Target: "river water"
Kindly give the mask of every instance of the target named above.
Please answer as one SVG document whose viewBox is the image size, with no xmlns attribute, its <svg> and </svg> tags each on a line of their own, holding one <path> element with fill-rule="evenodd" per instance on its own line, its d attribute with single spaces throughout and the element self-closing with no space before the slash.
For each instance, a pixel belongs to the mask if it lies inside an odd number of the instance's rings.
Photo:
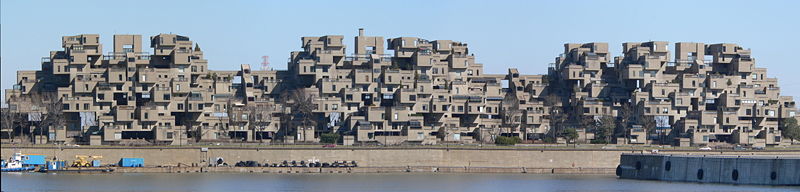
<svg viewBox="0 0 800 192">
<path fill-rule="evenodd" d="M 2 191 L 349 191 L 454 191 L 458 192 L 475 191 L 681 191 L 800 191 L 800 187 L 783 187 L 685 183 L 618 179 L 614 176 L 580 175 L 544 175 L 522 174 L 357 174 L 304 174 L 292 175 L 270 174 L 224 174 L 220 173 L 206 174 L 193 173 L 185 174 L 133 174 L 129 173 L 99 174 L 62 174 L 24 173 L 2 173 Z"/>
</svg>

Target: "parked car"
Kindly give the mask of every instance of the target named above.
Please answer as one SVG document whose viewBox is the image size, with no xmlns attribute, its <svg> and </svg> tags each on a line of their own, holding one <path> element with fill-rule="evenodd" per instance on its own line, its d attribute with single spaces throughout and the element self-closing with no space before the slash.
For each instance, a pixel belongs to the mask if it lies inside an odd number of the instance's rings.
<svg viewBox="0 0 800 192">
<path fill-rule="evenodd" d="M 699 150 L 708 151 L 713 149 L 710 147 L 706 147 L 708 146 L 699 148 Z"/>
</svg>

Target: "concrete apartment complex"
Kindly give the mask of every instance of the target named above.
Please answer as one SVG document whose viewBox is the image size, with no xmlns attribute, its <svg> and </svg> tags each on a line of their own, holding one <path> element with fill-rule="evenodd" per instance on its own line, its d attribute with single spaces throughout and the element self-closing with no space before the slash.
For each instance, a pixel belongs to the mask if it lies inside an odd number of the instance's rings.
<svg viewBox="0 0 800 192">
<path fill-rule="evenodd" d="M 54 51 L 42 59 L 42 70 L 19 72 L 13 89 L 6 90 L 7 111 L 19 114 L 13 126 L 3 126 L 1 131 L 4 141 L 19 135 L 37 143 L 51 142 L 105 144 L 145 143 L 150 144 L 177 144 L 201 142 L 319 142 L 322 133 L 339 133 L 343 144 L 382 144 L 491 143 L 500 135 L 539 142 L 545 138 L 559 138 L 566 128 L 577 128 L 580 142 L 597 139 L 598 125 L 612 118 L 617 129 L 613 142 L 638 144 L 651 143 L 682 145 L 703 145 L 716 142 L 756 145 L 780 145 L 789 143 L 782 139 L 778 128 L 782 118 L 795 118 L 797 109 L 791 96 L 780 96 L 777 79 L 767 77 L 766 68 L 757 68 L 749 50 L 733 44 L 676 43 L 673 61 L 666 42 L 623 43 L 623 56 L 611 57 L 607 43 L 565 44 L 564 53 L 557 57 L 546 75 L 524 75 L 512 68 L 505 74 L 487 74 L 465 43 L 448 40 L 429 40 L 413 37 L 385 38 L 365 35 L 361 29 L 355 39 L 354 55 L 348 53 L 341 35 L 302 38 L 302 50 L 291 52 L 287 70 L 254 70 L 246 64 L 236 71 L 210 70 L 200 48 L 185 36 L 164 33 L 149 38 L 153 53 L 143 52 L 141 35 L 115 35 L 112 51 L 105 55 L 98 35 L 65 36 L 62 40 L 64 50 Z"/>
</svg>

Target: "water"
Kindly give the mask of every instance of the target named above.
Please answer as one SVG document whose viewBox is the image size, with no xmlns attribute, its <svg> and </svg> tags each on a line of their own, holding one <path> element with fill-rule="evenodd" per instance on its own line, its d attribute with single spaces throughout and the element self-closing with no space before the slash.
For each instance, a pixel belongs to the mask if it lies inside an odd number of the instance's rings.
<svg viewBox="0 0 800 192">
<path fill-rule="evenodd" d="M 222 174 L 218 173 L 208 174 L 119 174 L 53 174 L 31 173 L 2 173 L 2 191 L 349 191 L 454 191 L 458 192 L 475 191 L 681 191 L 800 191 L 800 187 L 747 186 L 631 180 L 624 180 L 611 176 L 573 175 L 494 174 L 320 174 L 298 175 L 262 174 Z"/>
</svg>

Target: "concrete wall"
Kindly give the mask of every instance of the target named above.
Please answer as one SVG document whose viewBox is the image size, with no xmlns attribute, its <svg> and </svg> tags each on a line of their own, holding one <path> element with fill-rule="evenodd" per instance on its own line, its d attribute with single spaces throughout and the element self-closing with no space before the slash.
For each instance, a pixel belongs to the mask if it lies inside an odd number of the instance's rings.
<svg viewBox="0 0 800 192">
<path fill-rule="evenodd" d="M 675 181 L 681 181 L 709 183 L 750 184 L 773 185 L 800 185 L 800 154 L 787 152 L 779 155 L 740 156 L 732 155 L 710 155 L 706 156 L 696 155 L 669 155 L 627 154 L 622 155 L 617 173 L 620 178 Z"/>
<path fill-rule="evenodd" d="M 624 153 L 641 153 L 641 151 L 607 150 L 548 150 L 514 149 L 445 149 L 432 148 L 386 149 L 342 148 L 326 149 L 318 148 L 312 149 L 304 148 L 211 148 L 204 152 L 199 148 L 195 147 L 187 148 L 165 148 L 137 147 L 127 148 L 79 147 L 62 149 L 49 147 L 25 148 L 12 149 L 3 147 L 1 152 L 3 160 L 9 157 L 16 151 L 28 154 L 46 154 L 50 160 L 54 155 L 62 160 L 73 161 L 76 155 L 102 155 L 104 164 L 113 163 L 124 157 L 134 157 L 145 158 L 145 166 L 170 165 L 176 165 L 180 163 L 188 165 L 194 164 L 205 165 L 207 160 L 222 157 L 230 164 L 244 160 L 253 160 L 261 162 L 277 163 L 286 160 L 301 160 L 318 159 L 323 162 L 342 160 L 350 161 L 355 160 L 362 167 L 428 166 L 445 167 L 518 167 L 541 168 L 616 168 L 620 161 L 620 155 Z M 800 151 L 792 152 L 696 152 L 676 151 L 668 152 L 662 151 L 662 153 L 683 154 L 720 154 L 743 155 L 756 154 L 774 155 L 790 153 L 800 156 Z"/>
</svg>

